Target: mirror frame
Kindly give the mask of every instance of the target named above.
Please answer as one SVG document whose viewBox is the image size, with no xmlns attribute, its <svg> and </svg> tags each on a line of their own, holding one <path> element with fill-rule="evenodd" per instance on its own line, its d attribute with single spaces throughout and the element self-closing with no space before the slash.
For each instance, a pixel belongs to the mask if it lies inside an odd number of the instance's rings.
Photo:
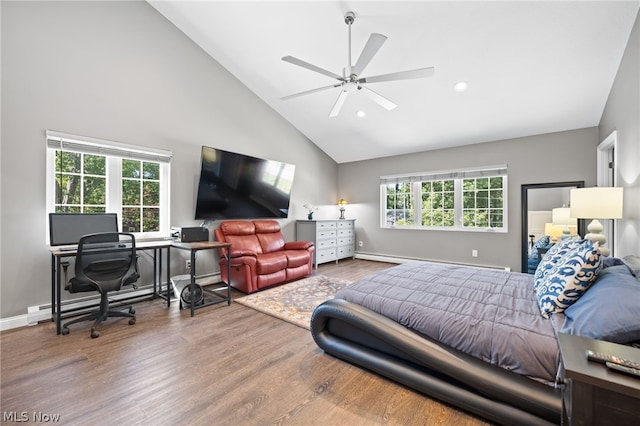
<svg viewBox="0 0 640 426">
<path fill-rule="evenodd" d="M 528 190 L 533 189 L 560 188 L 568 187 L 583 188 L 584 186 L 584 181 L 570 181 L 566 182 L 541 183 L 535 184 L 525 184 L 521 185 L 521 222 L 522 226 L 521 245 L 521 273 L 527 273 L 528 267 L 529 240 L 528 233 Z M 585 235 L 585 221 L 581 218 L 578 222 L 578 234 L 582 236 Z"/>
</svg>

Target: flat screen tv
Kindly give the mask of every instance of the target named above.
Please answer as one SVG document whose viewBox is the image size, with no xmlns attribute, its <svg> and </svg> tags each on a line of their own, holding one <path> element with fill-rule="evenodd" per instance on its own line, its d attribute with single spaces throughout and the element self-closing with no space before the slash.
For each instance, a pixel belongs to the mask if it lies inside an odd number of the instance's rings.
<svg viewBox="0 0 640 426">
<path fill-rule="evenodd" d="M 195 219 L 226 219 L 287 218 L 295 169 L 295 165 L 264 159 L 204 146 L 201 153 L 201 169 L 196 200 Z"/>
</svg>

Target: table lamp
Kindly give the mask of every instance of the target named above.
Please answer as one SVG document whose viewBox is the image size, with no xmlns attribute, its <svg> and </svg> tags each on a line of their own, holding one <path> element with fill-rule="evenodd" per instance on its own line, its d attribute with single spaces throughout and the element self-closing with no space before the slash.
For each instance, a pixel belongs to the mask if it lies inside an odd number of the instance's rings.
<svg viewBox="0 0 640 426">
<path fill-rule="evenodd" d="M 606 237 L 602 233 L 603 227 L 598 219 L 619 219 L 623 217 L 623 188 L 619 187 L 594 187 L 590 188 L 579 188 L 571 189 L 570 194 L 570 216 L 574 218 L 589 219 L 593 219 L 586 229 L 590 232 L 584 237 L 593 242 L 599 242 L 600 251 L 603 256 L 609 256 L 610 250 L 603 245 L 606 243 Z"/>
<path fill-rule="evenodd" d="M 554 244 L 558 241 L 558 237 L 562 237 L 563 235 L 563 227 L 561 226 L 555 225 L 552 223 L 545 223 L 545 232 L 544 230 L 545 235 L 550 237 L 551 242 L 555 243 Z"/>
<path fill-rule="evenodd" d="M 343 207 L 349 203 L 344 199 L 341 198 L 338 202 L 339 207 L 340 205 L 340 210 L 341 214 L 339 219 L 345 219 L 344 213 L 345 211 L 345 207 Z"/>
<path fill-rule="evenodd" d="M 560 226 L 562 227 L 563 233 L 565 235 L 575 235 L 577 232 L 577 219 L 571 217 L 570 212 L 570 208 L 566 207 L 552 209 L 552 221 L 553 225 Z"/>
</svg>

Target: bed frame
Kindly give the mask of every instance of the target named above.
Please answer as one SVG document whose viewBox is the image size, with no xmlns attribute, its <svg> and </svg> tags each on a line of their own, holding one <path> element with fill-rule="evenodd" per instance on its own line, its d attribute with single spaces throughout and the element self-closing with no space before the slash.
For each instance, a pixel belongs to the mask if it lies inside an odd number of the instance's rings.
<svg viewBox="0 0 640 426">
<path fill-rule="evenodd" d="M 545 424 L 561 424 L 561 390 L 495 366 L 440 344 L 413 332 L 397 323 L 362 306 L 339 299 L 331 299 L 315 309 L 311 321 L 311 333 L 317 345 L 327 353 L 393 380 L 415 390 L 498 424 L 538 425 Z"/>
</svg>

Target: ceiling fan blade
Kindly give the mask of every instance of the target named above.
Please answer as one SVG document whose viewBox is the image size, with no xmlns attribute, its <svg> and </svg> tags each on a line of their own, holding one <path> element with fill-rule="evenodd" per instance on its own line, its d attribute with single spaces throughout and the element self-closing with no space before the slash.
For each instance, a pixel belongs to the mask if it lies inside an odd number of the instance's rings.
<svg viewBox="0 0 640 426">
<path fill-rule="evenodd" d="M 336 85 L 331 85 L 313 89 L 285 96 L 279 99 L 283 100 L 286 100 L 306 95 L 325 90 L 341 86 L 341 84 L 334 84 Z"/>
<path fill-rule="evenodd" d="M 361 89 L 364 89 L 364 93 L 371 99 L 380 105 L 387 110 L 391 110 L 397 107 L 397 105 L 391 101 L 375 92 L 365 86 L 360 86 Z"/>
<path fill-rule="evenodd" d="M 346 99 L 349 92 L 344 90 L 341 90 L 339 96 L 329 114 L 329 117 L 336 117 L 339 113 Z"/>
<path fill-rule="evenodd" d="M 356 63 L 352 69 L 352 74 L 359 75 L 369 63 L 387 39 L 387 37 L 381 34 L 376 33 L 372 33 L 367 42 L 361 54 Z"/>
<path fill-rule="evenodd" d="M 291 56 L 285 56 L 281 58 L 283 61 L 291 63 L 313 71 L 317 72 L 344 82 L 344 78 L 341 76 L 306 62 Z"/>
<path fill-rule="evenodd" d="M 371 83 L 402 80 L 415 79 L 429 77 L 433 76 L 435 71 L 434 67 L 427 67 L 429 68 L 424 68 L 381 75 L 363 78 L 358 79 L 358 83 Z"/>
</svg>

